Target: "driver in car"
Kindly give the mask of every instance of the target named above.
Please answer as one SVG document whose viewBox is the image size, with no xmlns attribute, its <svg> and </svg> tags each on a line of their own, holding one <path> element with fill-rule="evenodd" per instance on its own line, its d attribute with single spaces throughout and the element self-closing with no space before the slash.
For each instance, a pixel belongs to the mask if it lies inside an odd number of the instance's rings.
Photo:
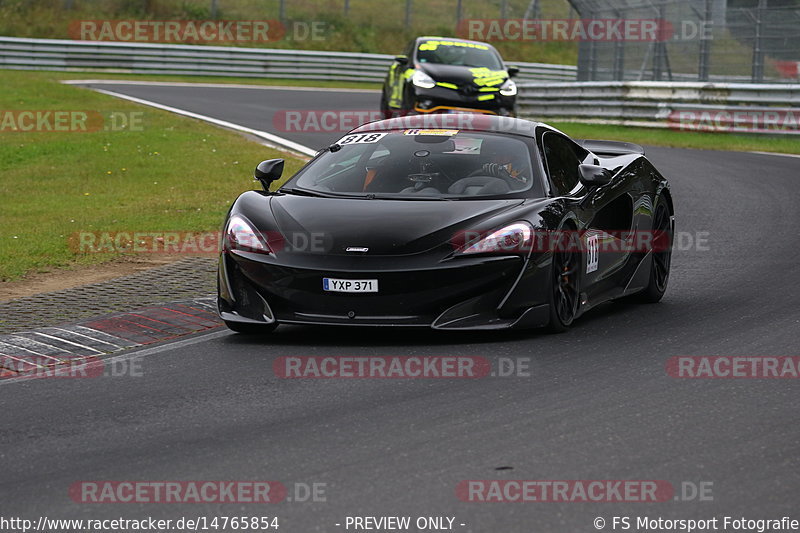
<svg viewBox="0 0 800 533">
<path fill-rule="evenodd" d="M 528 172 L 530 168 L 530 164 L 521 158 L 513 156 L 496 154 L 492 157 L 492 161 L 484 163 L 481 168 L 473 172 L 471 176 L 488 176 L 503 179 L 511 185 L 516 184 L 521 187 L 527 184 L 529 179 Z"/>
</svg>

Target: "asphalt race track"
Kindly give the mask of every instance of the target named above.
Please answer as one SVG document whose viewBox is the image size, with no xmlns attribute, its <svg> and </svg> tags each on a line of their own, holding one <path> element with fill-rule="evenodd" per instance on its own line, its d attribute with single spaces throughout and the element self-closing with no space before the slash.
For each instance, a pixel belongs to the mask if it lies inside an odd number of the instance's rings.
<svg viewBox="0 0 800 533">
<path fill-rule="evenodd" d="M 669 290 L 660 305 L 612 303 L 593 310 L 564 335 L 530 332 L 459 334 L 401 330 L 281 327 L 270 337 L 253 339 L 220 330 L 123 356 L 141 355 L 142 377 L 1 382 L 2 412 L 0 501 L 6 515 L 70 518 L 127 518 L 231 515 L 280 517 L 281 532 L 343 531 L 346 516 L 455 516 L 454 530 L 469 532 L 595 532 L 594 519 L 603 516 L 610 531 L 612 516 L 686 519 L 722 517 L 775 518 L 797 515 L 800 484 L 798 381 L 790 379 L 676 379 L 665 373 L 668 358 L 685 355 L 771 356 L 798 355 L 800 276 L 798 185 L 800 158 L 650 147 L 648 156 L 672 182 L 678 229 L 687 241 L 675 252 Z M 277 379 L 272 370 L 275 357 L 294 355 L 475 355 L 490 358 L 530 358 L 530 376 L 440 380 Z M 76 504 L 69 498 L 68 487 L 80 480 L 280 480 L 284 485 L 325 483 L 325 502 L 282 502 L 273 506 L 188 504 Z M 269 131 L 273 112 L 283 109 L 368 109 L 377 106 L 377 93 L 297 91 L 106 85 L 107 89 Z M 675 487 L 678 500 L 656 503 L 480 503 L 459 501 L 454 491 L 459 481 L 479 479 L 568 480 L 667 480 Z M 680 501 L 682 482 L 714 484 L 711 499 Z M 341 133 L 286 135 L 292 140 L 318 149 Z"/>
</svg>

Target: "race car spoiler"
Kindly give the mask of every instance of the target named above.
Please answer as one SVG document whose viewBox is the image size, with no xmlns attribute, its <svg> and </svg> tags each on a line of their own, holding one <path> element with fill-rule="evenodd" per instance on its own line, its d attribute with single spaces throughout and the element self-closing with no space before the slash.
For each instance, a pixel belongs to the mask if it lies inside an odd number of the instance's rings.
<svg viewBox="0 0 800 533">
<path fill-rule="evenodd" d="M 642 146 L 632 143 L 616 141 L 600 140 L 593 140 L 587 139 L 585 140 L 575 140 L 582 146 L 593 153 L 598 155 L 613 156 L 632 154 L 639 154 L 644 155 L 644 149 Z"/>
</svg>

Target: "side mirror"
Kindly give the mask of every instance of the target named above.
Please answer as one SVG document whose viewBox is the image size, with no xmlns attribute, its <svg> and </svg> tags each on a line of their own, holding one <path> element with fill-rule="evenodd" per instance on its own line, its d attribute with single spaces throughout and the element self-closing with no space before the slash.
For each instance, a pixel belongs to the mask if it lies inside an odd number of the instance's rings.
<svg viewBox="0 0 800 533">
<path fill-rule="evenodd" d="M 409 58 L 405 55 L 399 55 L 395 56 L 394 60 L 401 65 L 405 65 L 409 63 Z"/>
<path fill-rule="evenodd" d="M 610 171 L 600 166 L 587 164 L 579 164 L 580 181 L 587 187 L 599 187 L 607 184 L 611 182 L 613 176 Z"/>
<path fill-rule="evenodd" d="M 506 70 L 509 76 L 510 77 L 514 77 L 518 75 L 520 71 L 519 67 L 515 66 L 507 66 Z"/>
<path fill-rule="evenodd" d="M 272 159 L 260 162 L 254 172 L 254 178 L 259 181 L 260 181 L 265 191 L 268 191 L 271 183 L 281 177 L 284 167 L 284 159 Z"/>
</svg>

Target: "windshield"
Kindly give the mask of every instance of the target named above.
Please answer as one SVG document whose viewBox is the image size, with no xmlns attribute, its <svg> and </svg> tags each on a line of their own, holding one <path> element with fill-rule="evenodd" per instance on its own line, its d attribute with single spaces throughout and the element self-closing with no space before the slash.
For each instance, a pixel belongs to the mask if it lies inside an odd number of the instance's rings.
<svg viewBox="0 0 800 533">
<path fill-rule="evenodd" d="M 426 200 L 476 198 L 501 195 L 542 197 L 541 179 L 533 173 L 529 145 L 518 137 L 480 132 L 464 132 L 456 130 L 404 130 L 392 132 L 378 132 L 348 135 L 305 167 L 281 189 L 301 193 L 315 192 L 322 196 L 335 196 Z"/>
<path fill-rule="evenodd" d="M 429 63 L 472 67 L 487 68 L 491 70 L 503 70 L 504 66 L 492 48 L 485 44 L 455 41 L 427 40 L 420 43 L 417 52 L 417 62 L 422 64 Z"/>
</svg>

